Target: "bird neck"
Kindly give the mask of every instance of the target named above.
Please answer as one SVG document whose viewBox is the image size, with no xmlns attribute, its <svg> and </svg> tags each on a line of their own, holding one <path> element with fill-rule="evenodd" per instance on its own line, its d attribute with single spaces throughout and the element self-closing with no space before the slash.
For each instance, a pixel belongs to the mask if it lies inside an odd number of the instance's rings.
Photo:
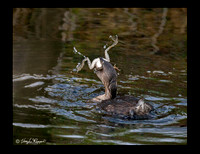
<svg viewBox="0 0 200 154">
<path fill-rule="evenodd" d="M 105 88 L 105 95 L 106 99 L 114 99 L 116 97 L 117 91 L 117 82 L 112 82 L 109 84 L 104 84 Z"/>
</svg>

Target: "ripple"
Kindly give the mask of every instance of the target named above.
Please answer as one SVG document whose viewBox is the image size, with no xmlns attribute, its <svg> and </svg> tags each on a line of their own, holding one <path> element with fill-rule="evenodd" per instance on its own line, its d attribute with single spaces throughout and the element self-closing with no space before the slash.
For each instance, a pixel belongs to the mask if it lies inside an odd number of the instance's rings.
<svg viewBox="0 0 200 154">
<path fill-rule="evenodd" d="M 141 76 L 137 75 L 133 76 L 134 75 L 129 75 L 129 78 L 127 79 L 132 80 L 139 80 L 139 77 Z"/>
<path fill-rule="evenodd" d="M 161 97 L 157 97 L 148 95 L 144 95 L 145 100 L 154 101 L 160 101 L 167 100 L 171 100 L 171 98 Z M 151 90 L 151 92 L 152 92 L 152 91 Z"/>
<path fill-rule="evenodd" d="M 108 128 L 113 128 L 111 129 L 117 128 L 112 126 L 107 125 L 99 124 L 101 125 L 97 125 L 97 127 Z"/>
<path fill-rule="evenodd" d="M 44 80 L 49 79 L 51 79 L 57 77 L 54 75 L 52 76 L 48 75 L 45 77 L 41 74 L 42 75 L 32 74 L 34 75 L 27 74 L 23 73 L 25 74 L 17 75 L 13 75 L 13 82 L 20 81 L 22 81 L 30 79 L 46 79 Z"/>
<path fill-rule="evenodd" d="M 179 120 L 185 119 L 188 117 L 185 115 L 181 115 L 177 114 L 179 115 L 169 115 L 165 117 L 156 119 L 140 120 L 128 120 L 117 118 L 105 116 L 102 118 L 109 121 L 109 122 L 121 124 L 148 124 L 156 126 L 162 126 L 169 125 L 173 124 L 178 123 Z"/>
<path fill-rule="evenodd" d="M 35 124 L 21 123 L 13 123 L 13 126 L 16 126 L 26 128 L 64 128 L 69 129 L 67 128 L 75 129 L 79 129 L 79 127 L 75 126 L 65 126 L 53 125 L 49 125 Z"/>
<path fill-rule="evenodd" d="M 145 71 L 149 74 L 151 74 L 152 73 L 156 75 L 161 75 L 165 76 L 173 74 L 171 73 L 173 72 L 168 72 L 168 74 L 161 70 L 156 70 L 152 71 Z"/>
<path fill-rule="evenodd" d="M 20 108 L 24 111 L 27 111 L 27 109 L 46 110 L 56 115 L 59 115 L 68 121 L 75 122 L 80 124 L 83 123 L 89 125 L 94 126 L 94 129 L 85 128 L 90 132 L 84 135 L 76 134 L 67 134 L 59 132 L 57 136 L 63 138 L 75 138 L 79 139 L 86 138 L 96 144 L 106 144 L 129 145 L 136 145 L 143 142 L 156 143 L 156 139 L 160 143 L 165 142 L 174 143 L 172 142 L 182 143 L 186 140 L 180 138 L 187 138 L 187 127 L 175 128 L 177 127 L 170 127 L 183 119 L 187 119 L 187 114 L 185 111 L 181 112 L 181 107 L 187 106 L 187 99 L 180 95 L 177 98 L 173 97 L 169 97 L 169 94 L 151 90 L 147 90 L 151 95 L 144 95 L 145 100 L 150 101 L 157 111 L 156 116 L 152 116 L 152 119 L 146 120 L 129 120 L 113 117 L 106 117 L 105 115 L 101 114 L 102 123 L 99 122 L 95 115 L 100 115 L 94 109 L 97 104 L 95 103 L 87 103 L 88 99 L 100 94 L 103 86 L 100 81 L 85 78 L 67 77 L 63 75 L 38 75 L 23 74 L 18 76 L 13 76 L 13 82 L 24 81 L 30 79 L 43 80 L 26 85 L 21 88 L 33 88 L 45 84 L 44 80 L 53 79 L 52 83 L 43 88 L 40 92 L 45 91 L 39 96 L 33 96 L 24 98 L 29 100 L 31 104 L 13 104 L 14 107 Z M 37 124 L 17 123 L 13 123 L 13 126 L 28 128 L 52 128 L 75 129 L 81 129 L 76 126 L 66 126 Z M 170 80 L 164 80 L 136 75 L 134 76 L 129 75 L 128 81 L 119 81 L 123 84 L 117 87 L 122 88 L 132 88 L 123 86 L 124 83 L 131 83 L 136 82 L 133 80 L 146 79 L 155 80 L 159 82 L 163 82 L 170 83 Z M 133 142 L 129 142 L 130 140 L 123 141 L 116 137 L 130 136 Z M 132 137 L 135 135 L 140 134 L 149 135 L 152 137 Z M 138 127 L 135 129 L 128 129 L 127 126 Z M 118 129 L 122 124 L 125 129 Z M 137 88 L 141 91 L 145 91 L 147 89 Z M 107 124 L 109 123 L 117 127 L 110 126 Z M 102 131 L 96 132 L 95 128 Z M 108 133 L 101 130 L 109 130 Z M 160 138 L 155 135 L 163 135 Z M 157 74 L 165 74 L 163 73 L 154 73 Z M 148 126 L 154 127 L 149 129 Z M 121 131 L 116 133 L 117 132 L 114 130 Z M 166 105 L 166 101 L 169 101 Z M 89 137 L 86 135 L 92 135 Z"/>
<path fill-rule="evenodd" d="M 80 111 L 74 111 L 77 113 L 84 116 L 91 117 L 91 112 L 89 111 L 82 110 Z"/>
<path fill-rule="evenodd" d="M 46 128 L 49 126 L 38 124 L 32 124 L 18 123 L 13 123 L 13 126 L 16 126 L 26 128 Z"/>
<path fill-rule="evenodd" d="M 67 138 L 88 138 L 86 136 L 76 135 L 55 135 L 57 136 Z"/>
<path fill-rule="evenodd" d="M 163 96 L 169 96 L 169 94 L 163 93 L 158 91 L 152 90 L 147 90 L 147 92 L 154 94 L 160 95 Z M 147 94 L 146 96 L 148 96 Z"/>
<path fill-rule="evenodd" d="M 93 79 L 84 78 L 72 77 L 71 80 L 80 82 L 81 81 L 85 83 L 90 82 L 90 83 L 94 83 L 103 84 L 101 82 Z"/>
<path fill-rule="evenodd" d="M 52 99 L 44 97 L 45 96 L 36 96 L 36 98 L 29 98 L 29 100 L 30 100 L 37 103 L 39 102 L 46 103 L 57 103 L 57 100 Z"/>
<path fill-rule="evenodd" d="M 122 136 L 132 133 L 144 133 L 159 134 L 168 136 L 173 137 L 187 137 L 187 128 L 185 127 L 166 127 L 162 128 L 162 127 L 160 128 L 141 128 L 133 129 L 118 133 L 114 133 L 110 136 Z"/>
<path fill-rule="evenodd" d="M 159 82 L 168 83 L 174 83 L 170 80 L 158 80 Z"/>
<path fill-rule="evenodd" d="M 160 142 L 167 142 L 172 143 L 170 142 L 179 143 L 184 143 L 187 141 L 184 139 L 170 138 L 166 138 L 152 137 L 147 137 L 143 138 L 145 137 L 141 137 L 137 139 L 140 141 L 151 142 L 157 142 L 155 143 Z"/>
<path fill-rule="evenodd" d="M 52 107 L 49 105 L 23 105 L 15 104 L 12 106 L 19 108 L 32 108 L 38 110 L 48 110 Z"/>
<path fill-rule="evenodd" d="M 37 82 L 24 86 L 26 88 L 30 88 L 42 85 L 45 83 L 41 81 L 40 81 L 38 82 Z"/>
<path fill-rule="evenodd" d="M 43 89 L 48 92 L 48 96 L 49 95 L 52 97 L 59 97 L 63 99 L 63 100 L 67 100 L 70 101 L 75 102 L 79 100 L 86 99 L 88 99 L 88 95 L 92 93 L 99 88 L 93 87 L 88 87 L 88 85 L 84 85 L 76 84 L 77 85 L 70 84 L 65 83 L 67 84 L 56 83 L 58 84 L 50 85 L 47 87 Z"/>
<path fill-rule="evenodd" d="M 91 140 L 92 142 L 99 143 L 110 144 L 111 143 L 119 145 L 142 145 L 138 143 L 125 142 L 118 140 Z"/>
<path fill-rule="evenodd" d="M 159 70 L 155 70 L 151 73 L 155 74 L 155 73 L 159 74 L 163 74 L 165 72 L 160 70 Z"/>
<path fill-rule="evenodd" d="M 187 98 L 178 98 L 174 97 L 170 98 L 164 97 L 157 97 L 159 96 L 155 97 L 157 96 L 144 95 L 143 98 L 144 96 L 145 100 L 152 101 L 177 101 L 181 103 L 182 104 L 187 106 Z M 168 96 L 163 93 L 160 94 L 166 96 Z M 154 92 L 152 91 L 148 91 L 151 92 L 155 93 L 155 90 Z"/>
<path fill-rule="evenodd" d="M 81 108 L 85 108 L 90 109 L 96 104 L 94 103 L 89 103 L 91 104 L 83 103 L 83 102 L 79 100 L 79 101 L 74 102 L 64 101 L 60 101 L 56 102 L 61 106 L 64 107 L 68 107 Z"/>
<path fill-rule="evenodd" d="M 52 112 L 58 114 L 56 115 L 61 115 L 67 117 L 65 118 L 69 119 L 81 122 L 85 122 L 96 123 L 96 121 L 82 117 L 83 116 L 78 116 L 73 113 L 73 111 L 68 111 L 64 109 L 57 108 L 53 108 L 52 111 Z"/>
</svg>

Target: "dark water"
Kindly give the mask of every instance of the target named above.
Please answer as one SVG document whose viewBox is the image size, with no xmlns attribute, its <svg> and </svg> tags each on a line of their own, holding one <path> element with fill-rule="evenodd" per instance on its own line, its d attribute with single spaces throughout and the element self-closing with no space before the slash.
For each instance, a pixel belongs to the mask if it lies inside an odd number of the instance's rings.
<svg viewBox="0 0 200 154">
<path fill-rule="evenodd" d="M 140 8 L 136 9 L 115 8 L 109 9 L 81 9 L 77 8 L 69 9 L 60 8 L 56 9 L 33 9 L 14 9 L 13 12 L 13 144 L 85 144 L 89 145 L 100 144 L 120 144 L 129 145 L 152 144 L 187 144 L 187 9 L 177 9 L 169 8 L 166 13 L 166 21 L 164 24 L 163 8 L 145 9 Z M 79 55 L 73 53 L 73 47 L 92 60 L 100 56 L 104 56 L 104 46 L 108 46 L 112 43 L 108 36 L 117 34 L 119 38 L 119 43 L 109 51 L 111 63 L 116 64 L 120 70 L 118 78 L 118 95 L 132 95 L 138 97 L 144 97 L 146 101 L 152 103 L 157 113 L 154 118 L 147 120 L 127 120 L 109 116 L 101 113 L 97 110 L 96 103 L 88 102 L 88 100 L 99 95 L 104 93 L 104 88 L 102 84 L 95 74 L 86 66 L 78 73 L 72 71 L 83 58 Z M 159 47 L 158 51 L 153 50 L 156 48 L 152 45 L 152 37 L 159 33 L 155 44 Z M 163 30 L 159 27 L 163 21 Z"/>
</svg>

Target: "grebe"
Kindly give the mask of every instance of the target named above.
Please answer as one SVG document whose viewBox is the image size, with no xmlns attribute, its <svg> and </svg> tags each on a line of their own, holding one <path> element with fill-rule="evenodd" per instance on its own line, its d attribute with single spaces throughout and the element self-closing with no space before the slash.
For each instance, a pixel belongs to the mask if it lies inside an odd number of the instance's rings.
<svg viewBox="0 0 200 154">
<path fill-rule="evenodd" d="M 93 60 L 92 63 L 88 57 L 85 57 L 82 62 L 82 63 L 77 66 L 77 72 L 78 72 L 83 68 L 85 61 L 87 61 L 89 69 L 94 69 L 94 71 L 98 77 L 104 85 L 105 89 L 105 94 L 98 96 L 97 97 L 92 99 L 93 102 L 97 102 L 100 109 L 104 110 L 109 113 L 113 115 L 117 115 L 124 116 L 128 118 L 136 118 L 134 119 L 146 118 L 151 110 L 153 110 L 153 106 L 148 103 L 144 102 L 143 98 L 139 99 L 132 96 L 117 96 L 117 73 L 115 69 L 111 63 L 110 62 L 110 58 L 108 54 L 108 51 L 118 43 L 118 37 L 117 34 L 115 40 L 111 35 L 110 38 L 114 41 L 112 45 L 108 47 L 105 51 L 105 58 L 100 57 Z"/>
</svg>

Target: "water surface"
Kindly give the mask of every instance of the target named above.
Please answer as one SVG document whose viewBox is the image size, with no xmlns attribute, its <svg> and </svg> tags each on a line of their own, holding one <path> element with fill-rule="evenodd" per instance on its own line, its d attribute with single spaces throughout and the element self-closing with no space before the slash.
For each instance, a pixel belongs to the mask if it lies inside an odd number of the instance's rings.
<svg viewBox="0 0 200 154">
<path fill-rule="evenodd" d="M 36 139 L 41 142 L 36 144 L 60 145 L 58 144 L 79 144 L 88 145 L 105 144 L 124 145 L 187 144 L 187 31 L 185 23 L 187 20 L 187 9 L 168 9 L 165 27 L 162 33 L 157 39 L 158 52 L 154 52 L 151 38 L 158 32 L 160 24 L 162 20 L 163 9 L 159 8 L 149 9 L 135 8 L 89 9 L 71 8 L 47 9 L 43 8 L 21 9 L 13 9 L 13 144 L 33 144 L 33 142 L 22 142 L 25 140 L 32 140 Z M 119 43 L 109 51 L 111 63 L 116 65 L 120 70 L 118 78 L 118 95 L 132 95 L 138 97 L 144 97 L 146 101 L 152 104 L 155 108 L 157 113 L 152 119 L 146 120 L 127 120 L 109 116 L 98 111 L 96 104 L 88 101 L 92 98 L 104 93 L 104 87 L 93 71 L 89 70 L 86 65 L 79 73 L 73 71 L 76 66 L 83 58 L 79 55 L 73 53 L 73 47 L 83 54 L 87 56 L 92 60 L 97 57 L 104 56 L 104 46 L 108 47 L 112 43 L 108 36 L 117 34 L 119 38 Z"/>
</svg>

